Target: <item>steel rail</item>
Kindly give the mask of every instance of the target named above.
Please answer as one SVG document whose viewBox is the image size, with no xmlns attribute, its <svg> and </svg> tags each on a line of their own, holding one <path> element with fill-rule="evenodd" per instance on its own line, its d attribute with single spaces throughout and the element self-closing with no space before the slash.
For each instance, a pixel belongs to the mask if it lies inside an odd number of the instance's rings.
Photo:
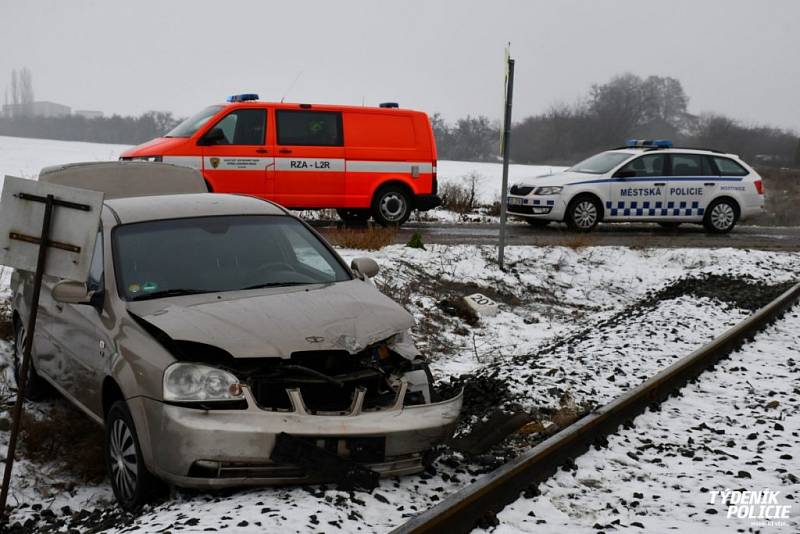
<svg viewBox="0 0 800 534">
<path fill-rule="evenodd" d="M 564 463 L 584 453 L 593 443 L 601 443 L 619 427 L 645 411 L 649 407 L 660 403 L 674 392 L 754 337 L 756 333 L 776 320 L 800 298 L 800 282 L 744 320 L 709 343 L 669 366 L 641 384 L 594 411 L 487 475 L 444 499 L 440 503 L 416 516 L 394 530 L 393 534 L 412 534 L 445 532 L 452 534 L 472 531 L 481 520 L 492 517 L 508 504 L 516 500 L 522 491 L 547 479 Z"/>
</svg>

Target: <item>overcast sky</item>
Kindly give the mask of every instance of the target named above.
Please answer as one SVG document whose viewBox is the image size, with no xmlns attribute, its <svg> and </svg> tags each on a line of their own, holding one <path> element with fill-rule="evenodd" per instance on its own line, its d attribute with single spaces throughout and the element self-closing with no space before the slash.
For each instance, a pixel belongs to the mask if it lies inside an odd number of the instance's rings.
<svg viewBox="0 0 800 534">
<path fill-rule="evenodd" d="M 402 106 L 441 113 L 449 120 L 475 113 L 499 119 L 502 113 L 503 49 L 509 40 L 517 63 L 514 120 L 542 111 L 557 102 L 572 103 L 592 85 L 623 72 L 679 78 L 690 98 L 690 110 L 721 112 L 750 123 L 767 123 L 800 131 L 800 0 L 683 0 L 617 1 L 613 0 L 425 1 L 282 1 L 83 1 L 0 0 L 0 91 L 9 84 L 11 68 L 30 67 L 37 99 L 59 102 L 77 109 L 99 109 L 106 113 L 137 114 L 153 109 L 171 111 L 183 117 L 232 93 L 258 92 L 264 100 L 352 104 L 398 101 Z"/>
</svg>

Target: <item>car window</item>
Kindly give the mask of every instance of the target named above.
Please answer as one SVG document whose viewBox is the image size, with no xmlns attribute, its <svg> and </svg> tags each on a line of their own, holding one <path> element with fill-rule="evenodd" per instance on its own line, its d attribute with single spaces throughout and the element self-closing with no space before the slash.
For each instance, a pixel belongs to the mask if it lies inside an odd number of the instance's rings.
<svg viewBox="0 0 800 534">
<path fill-rule="evenodd" d="M 276 113 L 278 145 L 324 146 L 343 146 L 342 120 L 341 113 L 337 112 L 294 110 L 278 110 Z"/>
<path fill-rule="evenodd" d="M 710 165 L 708 160 L 705 156 L 698 154 L 671 154 L 672 164 L 672 176 L 711 176 L 715 174 Z"/>
<path fill-rule="evenodd" d="M 102 231 L 97 234 L 91 263 L 87 281 L 87 289 L 97 291 L 103 289 L 104 275 L 103 235 Z"/>
<path fill-rule="evenodd" d="M 310 231 L 300 222 L 288 216 L 239 215 L 230 216 L 202 217 L 133 223 L 116 227 L 112 238 L 119 293 L 126 300 L 148 298 L 152 295 L 233 291 L 268 286 L 332 283 L 351 279 L 349 273 L 336 256 Z"/>
<path fill-rule="evenodd" d="M 203 137 L 204 140 L 214 140 L 207 144 L 218 145 L 263 145 L 265 141 L 266 115 L 266 109 L 240 109 L 230 113 L 217 122 Z M 218 131 L 222 133 L 218 138 Z"/>
<path fill-rule="evenodd" d="M 631 153 L 615 152 L 606 152 L 592 156 L 567 170 L 569 171 L 592 174 L 603 174 L 608 172 L 619 164 L 631 157 Z"/>
<path fill-rule="evenodd" d="M 721 176 L 744 176 L 750 173 L 746 169 L 732 159 L 723 157 L 713 157 Z"/>
<path fill-rule="evenodd" d="M 622 167 L 618 172 L 621 173 L 631 173 L 625 175 L 632 177 L 656 177 L 665 175 L 665 164 L 666 158 L 664 154 L 652 154 L 642 156 L 633 160 Z"/>
</svg>

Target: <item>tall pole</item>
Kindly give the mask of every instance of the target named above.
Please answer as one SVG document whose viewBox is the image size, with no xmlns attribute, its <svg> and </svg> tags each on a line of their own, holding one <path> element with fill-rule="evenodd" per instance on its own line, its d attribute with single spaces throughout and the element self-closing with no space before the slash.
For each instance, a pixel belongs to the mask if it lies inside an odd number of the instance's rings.
<svg viewBox="0 0 800 534">
<path fill-rule="evenodd" d="M 506 99 L 505 104 L 504 127 L 502 142 L 502 155 L 503 159 L 502 182 L 500 216 L 500 229 L 498 255 L 498 263 L 501 270 L 505 271 L 504 260 L 504 254 L 506 235 L 507 203 L 508 172 L 511 129 L 512 106 L 514 74 L 514 59 L 507 55 Z"/>
<path fill-rule="evenodd" d="M 54 203 L 54 195 L 46 195 L 44 215 L 40 239 L 36 269 L 34 276 L 30 311 L 23 344 L 23 353 L 17 387 L 17 395 L 14 407 L 13 418 L 5 462 L 2 489 L 0 493 L 0 519 L 5 520 L 6 516 L 6 506 L 16 447 L 29 371 L 32 347 L 38 311 L 38 305 L 43 275 L 48 254 L 51 219 Z"/>
</svg>

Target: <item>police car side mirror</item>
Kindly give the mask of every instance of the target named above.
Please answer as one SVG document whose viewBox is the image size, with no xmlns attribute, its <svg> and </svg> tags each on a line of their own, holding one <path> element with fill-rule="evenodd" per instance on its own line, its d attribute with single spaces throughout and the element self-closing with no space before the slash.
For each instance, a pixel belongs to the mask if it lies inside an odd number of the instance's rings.
<svg viewBox="0 0 800 534">
<path fill-rule="evenodd" d="M 628 170 L 624 171 L 618 171 L 614 176 L 615 178 L 619 178 L 623 179 L 627 178 L 636 177 L 637 174 L 636 171 Z"/>
<path fill-rule="evenodd" d="M 220 144 L 220 141 L 227 140 L 222 129 L 215 127 L 203 136 L 198 142 L 198 146 L 211 146 L 215 145 Z"/>
</svg>

